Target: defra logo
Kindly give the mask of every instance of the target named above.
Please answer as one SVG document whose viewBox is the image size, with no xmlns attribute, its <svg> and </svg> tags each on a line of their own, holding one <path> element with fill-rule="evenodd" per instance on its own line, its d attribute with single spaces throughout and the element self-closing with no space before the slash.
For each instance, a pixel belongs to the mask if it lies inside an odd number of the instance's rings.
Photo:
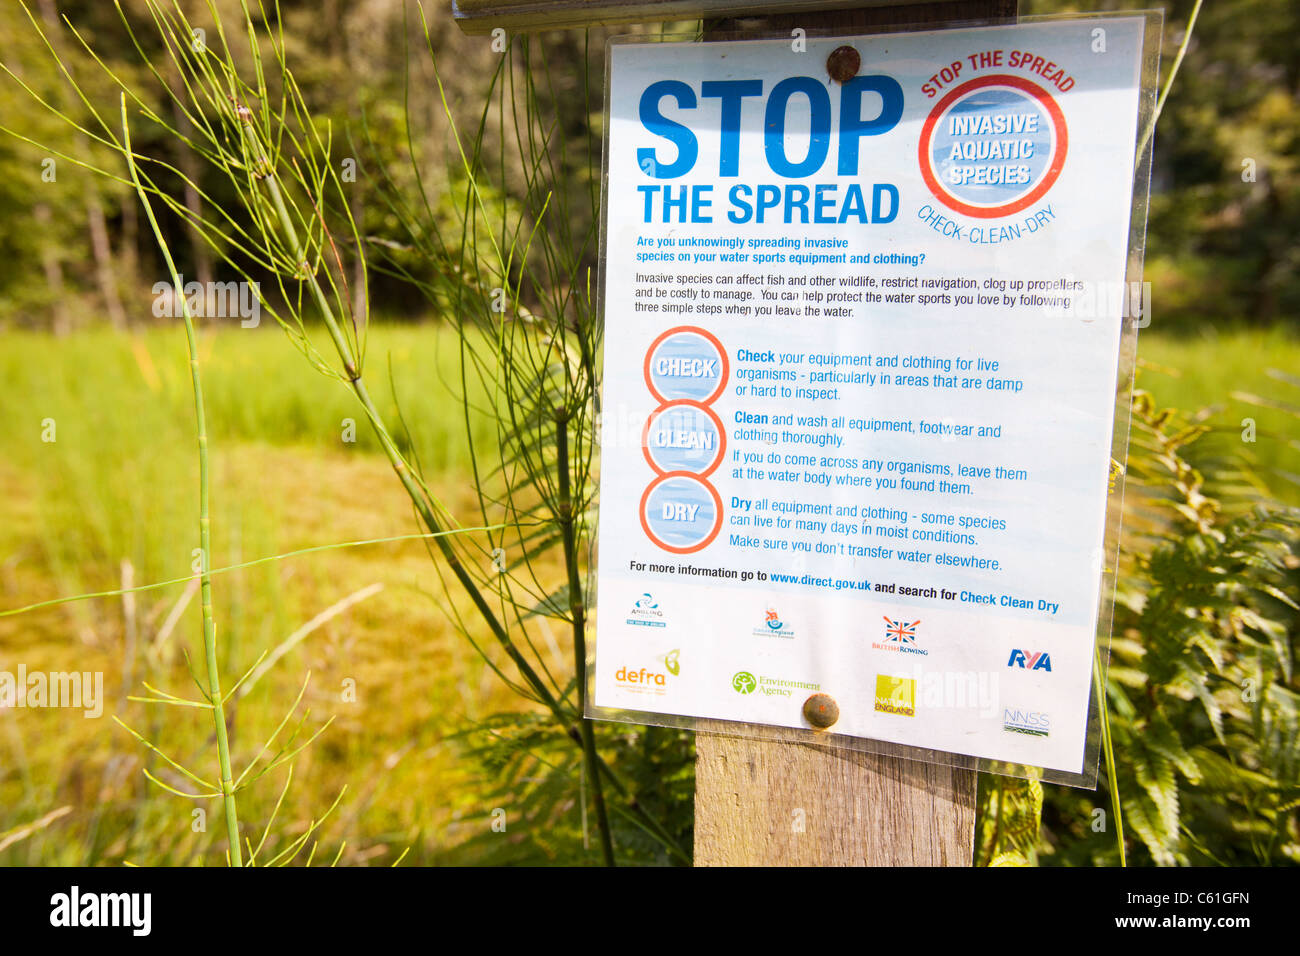
<svg viewBox="0 0 1300 956">
<path fill-rule="evenodd" d="M 1050 654 L 1043 652 L 1028 652 L 1018 649 L 1013 649 L 1007 663 L 1007 667 L 1015 667 L 1037 671 L 1040 670 L 1048 672 L 1052 672 Z"/>
<path fill-rule="evenodd" d="M 615 682 L 620 689 L 642 694 L 663 695 L 667 692 L 670 678 L 680 673 L 679 650 L 675 649 L 657 658 L 664 666 L 666 672 L 643 667 L 638 669 L 622 665 L 615 674 Z"/>
</svg>

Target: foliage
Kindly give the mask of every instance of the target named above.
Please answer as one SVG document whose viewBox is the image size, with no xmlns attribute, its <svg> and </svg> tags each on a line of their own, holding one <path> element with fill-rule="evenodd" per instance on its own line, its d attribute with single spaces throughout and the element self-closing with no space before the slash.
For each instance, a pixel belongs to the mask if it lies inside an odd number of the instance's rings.
<svg viewBox="0 0 1300 956">
<path fill-rule="evenodd" d="M 1253 865 L 1300 862 L 1300 719 L 1294 657 L 1300 621 L 1295 598 L 1300 589 L 1300 512 L 1260 496 L 1237 461 L 1198 448 L 1211 426 L 1158 407 L 1148 393 L 1135 394 L 1124 552 L 1117 595 L 1107 692 L 1125 829 L 1135 863 Z M 1044 861 L 1075 865 L 1117 863 L 1113 829 L 1095 826 L 1094 795 L 1052 787 L 1046 800 Z"/>
</svg>

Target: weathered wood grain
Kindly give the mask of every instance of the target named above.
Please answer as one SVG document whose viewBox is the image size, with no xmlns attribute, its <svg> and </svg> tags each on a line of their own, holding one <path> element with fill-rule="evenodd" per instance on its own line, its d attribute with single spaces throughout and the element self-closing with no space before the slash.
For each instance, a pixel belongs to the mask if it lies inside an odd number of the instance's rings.
<svg viewBox="0 0 1300 956">
<path fill-rule="evenodd" d="M 697 735 L 695 857 L 696 866 L 790 865 L 795 866 L 968 866 L 972 861 L 976 775 L 971 771 L 874 754 L 786 742 L 748 739 L 702 733 Z"/>
</svg>

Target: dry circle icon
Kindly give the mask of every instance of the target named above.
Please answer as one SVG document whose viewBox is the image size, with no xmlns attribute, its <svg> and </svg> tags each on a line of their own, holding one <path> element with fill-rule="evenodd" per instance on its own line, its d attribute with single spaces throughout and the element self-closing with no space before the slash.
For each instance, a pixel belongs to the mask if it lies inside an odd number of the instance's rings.
<svg viewBox="0 0 1300 956">
<path fill-rule="evenodd" d="M 653 543 L 663 550 L 679 554 L 686 554 L 701 550 L 713 541 L 721 529 L 723 510 L 721 498 L 711 485 L 697 476 L 683 472 L 670 472 L 655 479 L 647 488 L 640 501 L 640 517 L 643 530 Z"/>
</svg>

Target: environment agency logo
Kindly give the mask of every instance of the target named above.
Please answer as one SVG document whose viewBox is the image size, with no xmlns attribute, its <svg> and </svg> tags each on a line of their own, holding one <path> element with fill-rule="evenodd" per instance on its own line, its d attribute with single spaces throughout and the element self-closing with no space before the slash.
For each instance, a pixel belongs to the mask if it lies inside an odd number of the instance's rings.
<svg viewBox="0 0 1300 956">
<path fill-rule="evenodd" d="M 814 682 L 799 681 L 763 675 L 756 676 L 749 671 L 738 671 L 733 677 L 731 683 L 733 690 L 742 695 L 749 695 L 757 691 L 765 696 L 791 697 L 794 692 L 813 693 L 821 690 L 821 685 Z"/>
<path fill-rule="evenodd" d="M 628 624 L 659 628 L 665 627 L 664 614 L 659 605 L 652 595 L 647 592 L 641 595 L 635 603 L 626 620 Z"/>
<path fill-rule="evenodd" d="M 755 636 L 778 637 L 792 639 L 795 631 L 783 621 L 778 611 L 772 607 L 768 607 L 765 612 L 764 620 L 762 626 L 755 627 L 752 632 Z"/>
</svg>

